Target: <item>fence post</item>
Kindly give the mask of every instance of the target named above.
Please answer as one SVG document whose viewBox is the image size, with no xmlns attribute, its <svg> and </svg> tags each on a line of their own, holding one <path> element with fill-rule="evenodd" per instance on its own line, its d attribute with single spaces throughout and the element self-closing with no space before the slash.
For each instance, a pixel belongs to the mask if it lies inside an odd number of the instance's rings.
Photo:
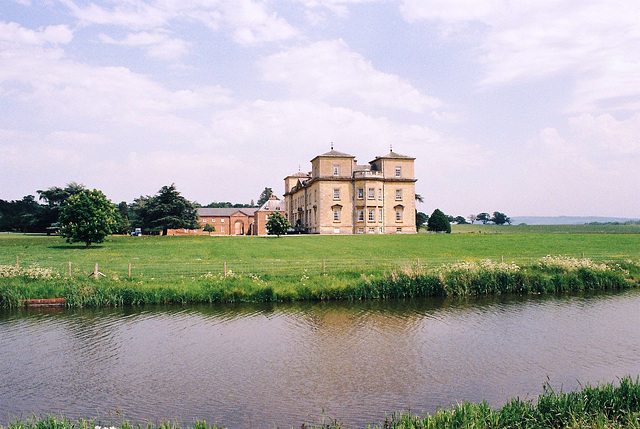
<svg viewBox="0 0 640 429">
<path fill-rule="evenodd" d="M 227 275 L 227 263 L 228 262 L 224 261 L 224 276 L 226 279 Z"/>
<path fill-rule="evenodd" d="M 505 256 L 501 255 L 501 263 L 504 263 L 504 257 Z"/>
<path fill-rule="evenodd" d="M 68 273 L 71 278 L 72 270 L 72 264 L 69 260 L 68 265 Z"/>
<path fill-rule="evenodd" d="M 582 252 L 582 259 L 584 259 L 584 252 Z"/>
<path fill-rule="evenodd" d="M 95 279 L 98 279 L 98 263 L 95 263 L 93 275 Z"/>
<path fill-rule="evenodd" d="M 129 263 L 128 266 L 128 277 L 131 278 L 131 263 Z"/>
<path fill-rule="evenodd" d="M 16 269 L 19 269 L 19 258 L 20 257 L 16 256 Z"/>
<path fill-rule="evenodd" d="M 419 271 L 421 268 L 420 258 L 417 258 L 417 270 Z"/>
<path fill-rule="evenodd" d="M 325 259 L 322 259 L 322 272 L 324 276 L 326 273 L 326 268 Z"/>
</svg>

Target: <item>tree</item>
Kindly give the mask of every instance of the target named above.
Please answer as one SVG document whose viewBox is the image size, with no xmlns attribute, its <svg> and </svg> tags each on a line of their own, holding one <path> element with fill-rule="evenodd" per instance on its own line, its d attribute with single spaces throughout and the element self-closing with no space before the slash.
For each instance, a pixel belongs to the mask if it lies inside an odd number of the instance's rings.
<svg viewBox="0 0 640 429">
<path fill-rule="evenodd" d="M 472 214 L 467 217 L 467 218 L 473 225 L 474 223 L 475 222 L 477 218 L 475 214 Z"/>
<path fill-rule="evenodd" d="M 168 229 L 195 229 L 199 228 L 197 212 L 194 204 L 183 197 L 176 189 L 175 184 L 168 186 L 164 186 L 159 190 L 158 194 L 152 197 L 141 197 L 135 200 L 131 208 L 135 214 L 135 226 L 151 231 L 158 232 L 162 231 L 163 236 L 167 234 Z"/>
<path fill-rule="evenodd" d="M 418 230 L 424 227 L 424 226 L 427 222 L 429 218 L 430 217 L 426 214 L 422 212 L 417 212 L 416 210 L 416 226 L 417 230 Z"/>
<path fill-rule="evenodd" d="M 111 234 L 116 226 L 116 211 L 114 206 L 111 202 L 101 191 L 97 190 L 90 191 L 85 189 L 78 193 L 69 197 L 65 202 L 61 209 L 59 217 L 62 236 L 66 238 L 68 243 L 77 242 L 84 242 L 87 248 L 93 243 L 101 243 L 107 235 Z"/>
<path fill-rule="evenodd" d="M 73 182 L 69 182 L 65 188 L 61 188 L 57 186 L 50 187 L 46 190 L 36 190 L 39 195 L 39 200 L 44 200 L 47 204 L 48 209 L 43 212 L 42 222 L 46 224 L 49 232 L 54 231 L 58 229 L 59 217 L 60 210 L 68 198 L 73 195 L 77 195 L 85 189 L 84 185 Z"/>
<path fill-rule="evenodd" d="M 509 223 L 510 225 L 511 221 L 510 218 L 506 216 L 506 214 L 496 211 L 495 211 L 492 218 L 490 219 L 494 224 L 498 225 L 502 225 L 505 223 Z"/>
<path fill-rule="evenodd" d="M 287 232 L 291 225 L 289 221 L 285 216 L 278 212 L 274 212 L 269 215 L 269 219 L 265 225 L 269 235 L 276 235 L 279 237 Z"/>
<path fill-rule="evenodd" d="M 431 216 L 429 218 L 427 224 L 427 229 L 430 231 L 451 233 L 451 226 L 449 221 L 444 213 L 438 209 L 435 209 Z"/>
<path fill-rule="evenodd" d="M 131 231 L 131 227 L 129 219 L 128 210 L 129 212 L 128 206 L 126 202 L 123 201 L 118 204 L 116 214 L 116 226 L 113 233 L 122 234 L 127 234 Z"/>
<path fill-rule="evenodd" d="M 273 192 L 272 188 L 266 187 L 265 187 L 260 196 L 257 203 L 257 206 L 260 207 L 267 201 L 268 201 L 271 196 L 272 194 L 273 196 Z"/>
<path fill-rule="evenodd" d="M 478 221 L 480 221 L 484 224 L 485 224 L 491 220 L 490 216 L 488 213 L 484 212 L 483 213 L 479 213 L 476 217 L 477 222 Z"/>
<path fill-rule="evenodd" d="M 466 219 L 462 216 L 458 216 L 454 218 L 454 222 L 457 224 L 467 224 L 467 223 Z"/>
<path fill-rule="evenodd" d="M 209 233 L 210 236 L 211 234 L 211 232 L 215 232 L 216 230 L 214 225 L 207 223 L 203 228 L 204 231 Z"/>
</svg>

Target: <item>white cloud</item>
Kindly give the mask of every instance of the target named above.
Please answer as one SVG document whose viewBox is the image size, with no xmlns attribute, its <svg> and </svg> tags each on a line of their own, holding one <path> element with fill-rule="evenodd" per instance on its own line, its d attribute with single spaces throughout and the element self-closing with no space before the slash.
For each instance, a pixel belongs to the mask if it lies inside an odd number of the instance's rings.
<svg viewBox="0 0 640 429">
<path fill-rule="evenodd" d="M 486 75 L 481 84 L 492 86 L 524 80 L 533 80 L 560 74 L 571 76 L 576 82 L 575 98 L 571 107 L 572 111 L 590 111 L 603 106 L 608 108 L 617 101 L 628 107 L 625 100 L 614 100 L 619 98 L 640 96 L 640 63 L 637 59 L 637 52 L 640 45 L 640 11 L 635 0 L 621 0 L 614 2 L 594 0 L 578 4 L 569 0 L 524 0 L 516 2 L 505 2 L 501 0 L 488 0 L 477 2 L 469 2 L 465 0 L 443 0 L 424 2 L 417 0 L 404 0 L 401 9 L 407 21 L 412 22 L 423 20 L 439 23 L 447 28 L 464 32 L 470 24 L 479 23 L 482 27 L 481 37 L 478 43 L 483 53 L 479 60 L 486 66 Z M 638 106 L 636 101 L 630 106 Z"/>
<path fill-rule="evenodd" d="M 181 39 L 171 37 L 165 32 L 157 31 L 155 32 L 146 32 L 132 33 L 128 34 L 126 38 L 122 40 L 116 40 L 104 34 L 100 34 L 100 40 L 105 43 L 118 45 L 145 48 L 148 56 L 162 59 L 171 60 L 179 58 L 187 54 L 189 50 L 189 43 Z"/>
<path fill-rule="evenodd" d="M 368 105 L 405 110 L 418 113 L 441 106 L 441 102 L 435 98 L 424 95 L 409 83 L 395 75 L 376 70 L 371 63 L 359 54 L 350 50 L 343 39 L 319 42 L 303 47 L 295 48 L 272 55 L 260 61 L 259 65 L 266 81 L 282 83 L 290 87 L 291 92 L 305 98 L 324 100 L 331 98 L 354 98 Z"/>
<path fill-rule="evenodd" d="M 73 39 L 73 32 L 67 25 L 61 25 L 49 26 L 38 31 L 25 28 L 18 24 L 13 22 L 8 23 L 4 22 L 0 22 L 0 43 L 7 43 L 33 45 L 58 44 L 67 44 Z"/>
<path fill-rule="evenodd" d="M 134 2 L 115 3 L 111 8 L 100 6 L 93 3 L 85 7 L 78 6 L 73 0 L 59 0 L 70 8 L 83 25 L 104 25 L 117 26 L 137 30 L 146 30 L 156 34 L 162 29 L 167 29 L 174 20 L 187 23 L 201 22 L 215 32 L 227 28 L 236 42 L 242 45 L 254 45 L 263 43 L 287 40 L 297 36 L 299 32 L 275 12 L 269 10 L 265 2 L 250 0 L 153 0 Z M 179 47 L 177 40 L 172 40 L 174 48 Z M 140 35 L 149 34 L 141 31 Z"/>
</svg>

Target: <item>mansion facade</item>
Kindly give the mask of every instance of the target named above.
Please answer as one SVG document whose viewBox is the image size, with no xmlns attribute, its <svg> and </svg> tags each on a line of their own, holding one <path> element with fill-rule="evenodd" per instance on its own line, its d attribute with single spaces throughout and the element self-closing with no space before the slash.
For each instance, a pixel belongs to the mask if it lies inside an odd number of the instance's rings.
<svg viewBox="0 0 640 429">
<path fill-rule="evenodd" d="M 366 165 L 358 165 L 355 156 L 336 151 L 332 149 L 328 152 L 311 159 L 312 171 L 306 174 L 299 172 L 285 178 L 284 211 L 292 226 L 299 231 L 321 234 L 371 234 L 416 233 L 414 158 L 390 151 L 387 155 L 377 157 Z"/>
</svg>

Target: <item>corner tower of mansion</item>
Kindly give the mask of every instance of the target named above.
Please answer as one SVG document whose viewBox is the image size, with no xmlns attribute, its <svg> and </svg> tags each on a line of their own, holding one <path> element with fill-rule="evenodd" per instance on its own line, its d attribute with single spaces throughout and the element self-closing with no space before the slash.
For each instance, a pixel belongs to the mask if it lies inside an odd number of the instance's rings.
<svg viewBox="0 0 640 429">
<path fill-rule="evenodd" d="M 293 227 L 301 231 L 323 234 L 369 234 L 416 233 L 415 210 L 415 197 L 414 158 L 398 154 L 392 151 L 387 155 L 377 157 L 366 165 L 358 165 L 354 156 L 333 150 L 311 159 L 312 171 L 307 174 L 299 172 L 285 178 L 284 210 Z"/>
</svg>

